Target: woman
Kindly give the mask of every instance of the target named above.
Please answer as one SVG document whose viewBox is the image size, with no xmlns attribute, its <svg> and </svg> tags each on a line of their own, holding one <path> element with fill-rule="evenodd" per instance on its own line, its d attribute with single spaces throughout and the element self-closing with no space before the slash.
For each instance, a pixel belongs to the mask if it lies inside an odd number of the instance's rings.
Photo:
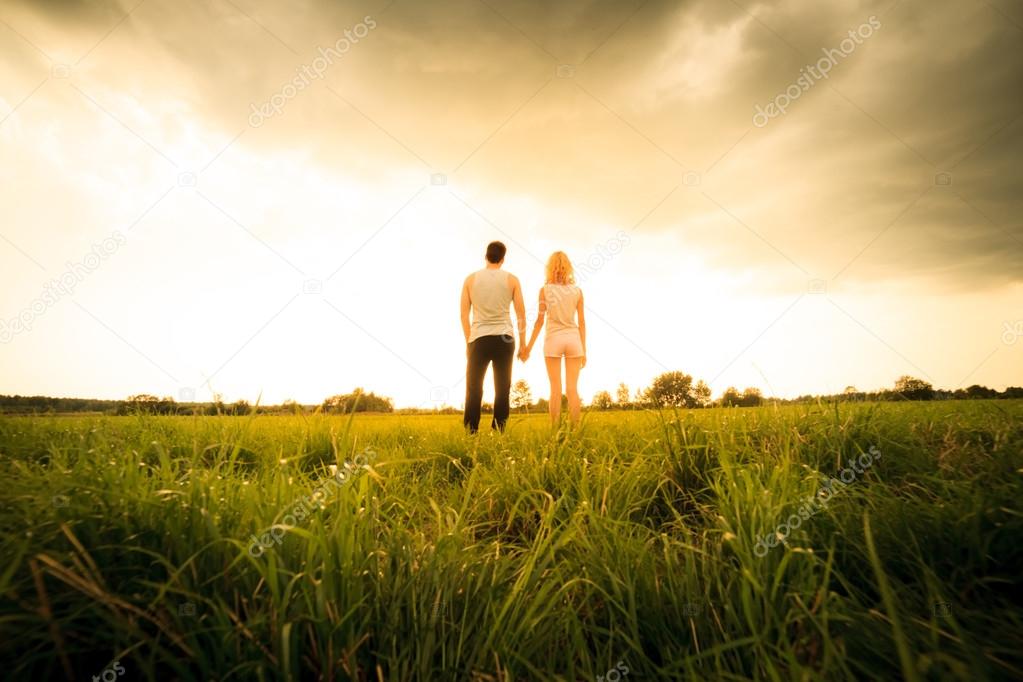
<svg viewBox="0 0 1023 682">
<path fill-rule="evenodd" d="M 546 329 L 544 352 L 550 384 L 550 398 L 549 407 L 552 423 L 556 425 L 560 417 L 562 392 L 561 373 L 561 359 L 565 361 L 565 391 L 567 395 L 571 424 L 578 424 L 580 417 L 580 401 L 577 384 L 580 369 L 586 365 L 586 338 L 583 299 L 582 291 L 575 283 L 573 267 L 565 252 L 557 251 L 552 254 L 546 264 L 546 282 L 539 293 L 539 310 L 530 341 L 519 356 L 523 361 L 527 360 L 546 318 Z"/>
</svg>

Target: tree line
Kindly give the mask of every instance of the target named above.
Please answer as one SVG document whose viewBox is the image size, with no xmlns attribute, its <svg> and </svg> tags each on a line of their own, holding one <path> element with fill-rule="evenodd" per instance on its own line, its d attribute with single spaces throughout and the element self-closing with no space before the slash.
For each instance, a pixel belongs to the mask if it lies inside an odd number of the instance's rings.
<svg viewBox="0 0 1023 682">
<path fill-rule="evenodd" d="M 764 403 L 793 404 L 823 401 L 905 401 L 996 399 L 1023 399 L 1023 387 L 1009 387 L 1001 391 L 977 384 L 952 390 L 936 388 L 929 382 L 910 376 L 899 377 L 891 388 L 864 392 L 850 385 L 842 393 L 827 395 L 806 394 L 792 399 L 766 398 L 757 387 L 727 387 L 718 399 L 712 399 L 709 385 L 682 371 L 669 371 L 656 376 L 650 386 L 633 391 L 624 383 L 620 383 L 613 395 L 604 389 L 594 395 L 589 407 L 596 410 L 665 408 L 754 407 Z M 302 405 L 290 399 L 278 405 L 254 405 L 244 400 L 227 403 L 217 394 L 211 402 L 176 401 L 170 397 L 159 397 L 149 394 L 136 394 L 122 400 L 9 395 L 0 395 L 0 413 L 13 414 L 101 413 L 116 415 L 138 414 L 195 415 L 291 414 L 321 412 L 331 414 L 358 412 L 395 413 L 393 399 L 357 387 L 350 392 L 330 396 L 317 405 Z M 533 399 L 531 389 L 526 381 L 518 380 L 513 386 L 511 400 L 513 410 L 520 413 L 545 413 L 549 407 L 546 398 Z M 406 414 L 423 413 L 456 414 L 462 411 L 452 405 L 432 409 L 404 408 L 397 411 Z M 493 406 L 484 402 L 483 412 L 492 412 Z"/>
<path fill-rule="evenodd" d="M 607 390 L 596 393 L 590 406 L 597 409 L 634 409 L 676 407 L 690 409 L 708 407 L 754 407 L 768 401 L 779 404 L 793 404 L 823 401 L 905 401 L 992 399 L 1023 399 L 1023 387 L 1008 387 L 1002 392 L 978 384 L 953 390 L 937 389 L 927 381 L 907 375 L 898 378 L 892 388 L 865 392 L 849 385 L 841 394 L 822 395 L 806 394 L 793 399 L 765 398 L 759 388 L 749 386 L 741 391 L 734 387 L 728 387 L 717 400 L 711 400 L 710 390 L 702 380 L 694 381 L 690 375 L 680 371 L 670 371 L 657 376 L 648 388 L 639 390 L 630 397 L 628 385 L 621 383 L 616 391 L 616 401 Z"/>
<path fill-rule="evenodd" d="M 226 404 L 219 394 L 215 394 L 210 402 L 178 401 L 168 396 L 161 397 L 143 393 L 130 396 L 123 400 L 68 398 L 57 398 L 40 396 L 0 395 L 0 413 L 17 414 L 100 413 L 112 415 L 147 414 L 174 415 L 225 415 L 310 413 L 318 411 L 335 414 L 344 414 L 352 412 L 394 412 L 393 399 L 368 392 L 360 387 L 349 392 L 328 397 L 320 405 L 302 405 L 292 400 L 287 400 L 278 405 L 254 405 L 244 399 Z"/>
</svg>

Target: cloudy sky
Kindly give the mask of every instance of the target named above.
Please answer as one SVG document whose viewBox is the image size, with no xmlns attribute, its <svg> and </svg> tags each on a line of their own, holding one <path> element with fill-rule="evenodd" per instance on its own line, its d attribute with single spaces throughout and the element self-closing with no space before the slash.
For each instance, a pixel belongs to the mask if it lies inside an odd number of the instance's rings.
<svg viewBox="0 0 1023 682">
<path fill-rule="evenodd" d="M 581 266 L 588 307 L 589 363 L 579 387 L 585 397 L 623 382 L 639 388 L 661 371 L 680 369 L 708 381 L 717 395 L 728 385 L 754 385 L 777 396 L 888 386 L 904 373 L 950 388 L 980 383 L 999 388 L 1023 382 L 1023 5 L 1005 0 L 754 2 L 747 0 L 538 2 L 485 0 L 279 3 L 251 0 L 11 3 L 0 4 L 0 393 L 120 398 L 139 391 L 179 397 L 316 401 L 358 385 L 394 397 L 400 406 L 462 405 L 464 356 L 458 312 L 460 284 L 493 238 L 509 244 L 506 267 L 520 276 L 532 304 L 548 253 L 562 248 Z M 541 362 L 515 366 L 539 396 L 547 383 Z"/>
</svg>

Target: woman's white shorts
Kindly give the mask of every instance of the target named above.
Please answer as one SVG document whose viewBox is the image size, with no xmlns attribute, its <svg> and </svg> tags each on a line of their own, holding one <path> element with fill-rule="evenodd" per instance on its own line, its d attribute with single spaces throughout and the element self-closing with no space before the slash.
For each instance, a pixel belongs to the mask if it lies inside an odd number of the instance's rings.
<svg viewBox="0 0 1023 682">
<path fill-rule="evenodd" d="M 544 344 L 544 353 L 545 357 L 559 357 L 575 358 L 583 356 L 583 349 L 580 334 L 578 329 L 568 329 L 563 331 L 559 331 L 546 336 Z"/>
</svg>

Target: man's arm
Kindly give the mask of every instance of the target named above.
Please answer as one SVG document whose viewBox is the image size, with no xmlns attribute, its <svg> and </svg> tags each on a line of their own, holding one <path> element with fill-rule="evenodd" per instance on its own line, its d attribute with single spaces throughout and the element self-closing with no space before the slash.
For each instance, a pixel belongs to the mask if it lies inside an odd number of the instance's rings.
<svg viewBox="0 0 1023 682">
<path fill-rule="evenodd" d="M 513 282 L 513 303 L 517 320 L 519 344 L 520 349 L 525 347 L 525 336 L 527 323 L 526 314 L 521 286 L 517 277 L 512 276 Z"/>
<path fill-rule="evenodd" d="M 471 301 L 469 291 L 471 274 L 464 282 L 462 287 L 460 309 L 461 322 L 464 336 L 466 342 L 468 345 L 471 330 L 470 319 L 470 313 Z"/>
<path fill-rule="evenodd" d="M 541 287 L 538 300 L 538 310 L 537 319 L 534 326 L 531 337 L 525 350 L 526 357 L 528 357 L 543 327 L 545 319 L 546 307 L 547 307 L 544 295 L 544 291 Z"/>
</svg>

